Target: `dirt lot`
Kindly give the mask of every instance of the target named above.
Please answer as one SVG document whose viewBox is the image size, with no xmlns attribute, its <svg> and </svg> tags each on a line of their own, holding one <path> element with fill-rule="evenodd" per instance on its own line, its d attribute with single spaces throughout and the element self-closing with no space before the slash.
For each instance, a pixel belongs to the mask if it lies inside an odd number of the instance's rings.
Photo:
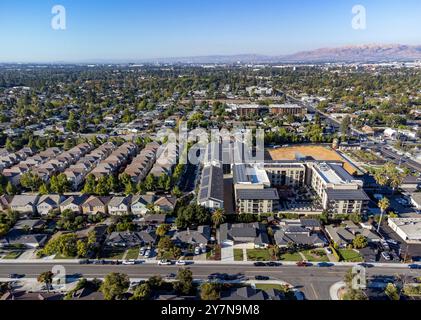
<svg viewBox="0 0 421 320">
<path fill-rule="evenodd" d="M 296 146 L 292 147 L 288 147 L 276 149 L 271 149 L 267 150 L 268 153 L 272 160 L 296 160 L 296 153 L 307 157 L 311 157 L 316 160 L 335 161 L 341 161 L 345 163 L 344 167 L 349 173 L 354 174 L 357 170 L 338 153 L 330 148 L 323 146 Z"/>
</svg>

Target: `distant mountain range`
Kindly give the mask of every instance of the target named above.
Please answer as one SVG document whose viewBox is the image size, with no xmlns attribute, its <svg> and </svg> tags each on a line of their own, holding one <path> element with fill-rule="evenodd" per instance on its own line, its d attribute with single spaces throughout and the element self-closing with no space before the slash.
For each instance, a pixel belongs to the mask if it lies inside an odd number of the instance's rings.
<svg viewBox="0 0 421 320">
<path fill-rule="evenodd" d="M 310 51 L 304 51 L 289 55 L 273 56 L 249 54 L 237 55 L 220 55 L 191 57 L 171 58 L 154 59 L 142 60 L 142 62 L 171 63 L 204 64 L 231 64 L 239 62 L 244 63 L 312 63 L 345 62 L 377 62 L 400 61 L 408 61 L 421 60 L 421 46 L 414 46 L 394 44 L 390 45 L 382 45 L 374 44 L 372 45 L 363 45 L 347 46 L 335 48 L 323 48 Z"/>
</svg>

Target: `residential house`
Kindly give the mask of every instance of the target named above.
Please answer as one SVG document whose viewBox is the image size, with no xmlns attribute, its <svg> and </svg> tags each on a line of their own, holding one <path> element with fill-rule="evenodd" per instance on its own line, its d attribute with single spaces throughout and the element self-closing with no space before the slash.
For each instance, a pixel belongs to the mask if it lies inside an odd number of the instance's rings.
<svg viewBox="0 0 421 320">
<path fill-rule="evenodd" d="M 131 196 L 123 197 L 124 196 L 118 197 L 117 196 L 112 198 L 108 204 L 108 213 L 111 215 L 127 215 L 130 213 L 131 203 Z"/>
<path fill-rule="evenodd" d="M 59 209 L 59 207 L 61 203 L 64 199 L 64 197 L 60 195 L 42 195 L 39 200 L 37 206 L 37 208 L 38 214 L 43 215 L 47 215 L 53 210 Z"/>
<path fill-rule="evenodd" d="M 328 244 L 328 242 L 325 238 L 320 231 L 320 224 L 317 220 L 309 219 L 304 219 L 300 220 L 286 220 L 281 222 L 279 227 L 274 228 L 274 239 L 276 243 L 279 247 L 287 247 L 291 243 L 295 244 L 301 247 L 322 247 Z"/>
<path fill-rule="evenodd" d="M 163 196 L 156 200 L 154 204 L 156 212 L 157 211 L 163 212 L 165 213 L 169 213 L 173 211 L 175 207 L 177 199 L 175 197 L 169 196 Z"/>
<path fill-rule="evenodd" d="M 21 213 L 30 214 L 35 214 L 36 212 L 36 206 L 40 197 L 37 195 L 17 195 L 15 196 L 14 196 L 12 201 L 10 205 L 11 210 Z"/>
<path fill-rule="evenodd" d="M 156 236 L 155 231 L 151 231 L 129 232 L 131 231 L 119 232 L 114 232 L 110 234 L 106 240 L 106 244 L 109 246 L 118 247 L 132 247 L 155 244 L 156 240 Z"/>
<path fill-rule="evenodd" d="M 82 212 L 85 214 L 107 214 L 108 212 L 108 203 L 110 202 L 111 198 L 111 197 L 90 196 L 82 205 Z"/>
<path fill-rule="evenodd" d="M 249 248 L 263 248 L 269 246 L 269 239 L 265 225 L 256 222 L 254 223 L 242 223 L 234 224 L 226 223 L 221 225 L 218 231 L 217 235 L 218 241 L 221 245 L 234 246 L 244 247 Z"/>
<path fill-rule="evenodd" d="M 146 214 L 150 211 L 149 208 L 150 206 L 154 206 L 154 201 L 155 203 L 156 198 L 155 194 L 148 194 L 144 195 L 138 195 L 133 197 L 131 203 L 131 210 L 132 214 L 137 215 L 142 215 L 142 216 Z"/>
<path fill-rule="evenodd" d="M 181 231 L 176 231 L 172 237 L 172 241 L 182 246 L 197 245 L 207 245 L 210 240 L 211 236 L 211 226 L 199 226 L 197 230 L 191 230 L 189 229 Z"/>
<path fill-rule="evenodd" d="M 69 210 L 76 213 L 81 213 L 82 211 L 82 204 L 86 201 L 87 197 L 88 196 L 83 195 L 79 196 L 80 195 L 73 195 L 75 196 L 70 196 L 60 204 L 60 211 L 62 212 L 66 210 Z"/>
<path fill-rule="evenodd" d="M 346 221 L 340 226 L 336 226 L 330 225 L 325 227 L 326 233 L 330 237 L 331 241 L 337 245 L 342 248 L 347 247 L 354 240 L 357 235 L 361 235 L 367 238 L 368 242 L 380 242 L 381 238 L 375 231 L 368 229 L 362 227 L 357 225 L 351 221 Z"/>
</svg>

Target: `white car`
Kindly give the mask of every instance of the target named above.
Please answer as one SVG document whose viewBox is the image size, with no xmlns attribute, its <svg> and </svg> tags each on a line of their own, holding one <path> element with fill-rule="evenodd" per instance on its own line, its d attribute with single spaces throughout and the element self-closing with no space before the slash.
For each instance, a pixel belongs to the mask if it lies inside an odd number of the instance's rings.
<svg viewBox="0 0 421 320">
<path fill-rule="evenodd" d="M 187 264 L 185 260 L 177 260 L 176 262 L 176 266 L 177 265 L 183 266 Z"/>
<path fill-rule="evenodd" d="M 137 262 L 133 259 L 129 259 L 131 260 L 125 260 L 121 263 L 124 265 L 135 265 L 136 263 Z"/>
<path fill-rule="evenodd" d="M 150 250 L 146 250 L 144 254 L 144 257 L 149 258 L 151 254 L 151 251 Z"/>
<path fill-rule="evenodd" d="M 172 262 L 169 260 L 160 260 L 158 263 L 158 265 L 172 265 Z"/>
<path fill-rule="evenodd" d="M 381 254 L 383 258 L 387 261 L 391 261 L 392 259 L 390 255 L 386 252 L 382 252 L 382 254 Z"/>
</svg>

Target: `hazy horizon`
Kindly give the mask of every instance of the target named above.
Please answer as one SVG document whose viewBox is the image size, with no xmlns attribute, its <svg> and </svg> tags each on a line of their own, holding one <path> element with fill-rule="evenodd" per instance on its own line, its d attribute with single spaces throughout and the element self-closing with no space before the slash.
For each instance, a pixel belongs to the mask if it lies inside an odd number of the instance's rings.
<svg viewBox="0 0 421 320">
<path fill-rule="evenodd" d="M 421 3 L 414 0 L 385 2 L 378 0 L 365 1 L 345 0 L 340 2 L 332 0 L 319 1 L 301 0 L 233 0 L 228 2 L 220 0 L 179 0 L 135 1 L 123 0 L 116 2 L 69 0 L 56 1 L 42 0 L 36 2 L 28 0 L 1 0 L 0 5 L 0 35 L 2 46 L 0 53 L 0 63 L 43 63 L 131 62 L 193 57 L 251 55 L 280 56 L 327 47 L 333 48 L 350 45 L 383 44 L 421 45 L 421 36 L 413 30 L 421 30 L 419 15 Z M 358 4 L 366 7 L 367 27 L 363 30 L 352 29 L 352 7 Z M 53 5 L 63 5 L 66 10 L 66 30 L 54 30 L 51 26 Z"/>
</svg>

